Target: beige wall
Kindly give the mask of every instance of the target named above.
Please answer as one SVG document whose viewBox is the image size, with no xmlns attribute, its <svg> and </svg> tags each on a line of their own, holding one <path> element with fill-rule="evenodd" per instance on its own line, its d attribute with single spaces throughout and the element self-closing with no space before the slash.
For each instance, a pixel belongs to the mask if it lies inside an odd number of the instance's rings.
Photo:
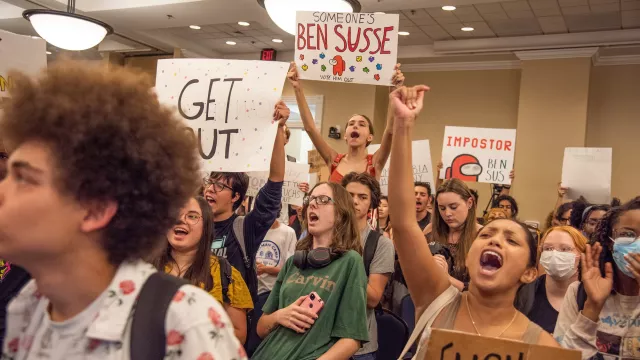
<svg viewBox="0 0 640 360">
<path fill-rule="evenodd" d="M 602 66 L 593 68 L 589 98 L 587 137 L 587 147 L 613 147 L 612 195 L 618 197 L 624 202 L 632 197 L 640 195 L 640 161 L 638 157 L 640 153 L 640 65 L 621 65 L 617 66 Z"/>
</svg>

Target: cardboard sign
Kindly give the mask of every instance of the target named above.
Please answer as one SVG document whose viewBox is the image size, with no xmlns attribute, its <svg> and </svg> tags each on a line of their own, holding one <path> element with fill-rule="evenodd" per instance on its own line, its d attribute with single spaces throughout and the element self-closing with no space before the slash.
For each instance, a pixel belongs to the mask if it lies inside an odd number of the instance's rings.
<svg viewBox="0 0 640 360">
<path fill-rule="evenodd" d="M 458 360 L 462 359 L 477 360 L 577 360 L 582 359 L 580 351 L 536 345 L 531 345 L 521 342 L 495 338 L 484 337 L 460 332 L 437 329 L 433 329 L 430 336 L 424 360 Z"/>
<path fill-rule="evenodd" d="M 31 76 L 37 75 L 39 71 L 47 67 L 46 43 L 42 38 L 34 39 L 30 36 L 17 35 L 6 31 L 0 30 L 0 104 L 4 98 L 9 97 L 9 91 L 14 82 L 9 76 L 9 71 L 16 70 Z"/>
<path fill-rule="evenodd" d="M 278 62 L 248 61 L 213 59 L 167 59 L 158 61 L 156 91 L 161 102 L 175 107 L 187 126 L 192 129 L 198 141 L 198 148 L 205 171 L 227 171 L 231 172 L 262 171 L 268 170 L 278 124 L 273 121 L 274 106 L 280 97 L 288 68 L 288 63 Z"/>
<path fill-rule="evenodd" d="M 286 161 L 285 164 L 285 177 L 283 185 L 282 196 L 281 202 L 284 204 L 290 204 L 300 206 L 303 204 L 304 193 L 298 189 L 298 184 L 302 182 L 309 182 L 309 165 Z M 267 181 L 270 173 L 268 172 L 253 172 L 249 173 L 250 178 L 247 196 L 256 196 L 258 192 L 264 185 Z"/>
<path fill-rule="evenodd" d="M 425 182 L 429 184 L 434 191 L 434 185 L 432 161 L 430 151 L 430 145 L 429 140 L 418 140 L 416 141 L 412 141 L 412 161 L 414 180 L 416 182 Z M 382 193 L 386 195 L 388 194 L 388 180 L 390 165 L 390 158 L 381 173 L 380 184 Z M 368 147 L 369 154 L 372 154 L 379 149 L 380 144 L 373 144 Z"/>
<path fill-rule="evenodd" d="M 397 59 L 399 14 L 343 13 L 313 12 L 297 12 L 297 26 L 295 59 L 301 79 L 380 85 L 390 85 Z"/>
<path fill-rule="evenodd" d="M 582 195 L 591 203 L 609 203 L 611 198 L 612 151 L 612 148 L 565 148 L 562 172 L 562 185 L 569 188 L 567 192 L 567 198 L 574 200 L 578 198 Z"/>
<path fill-rule="evenodd" d="M 443 168 L 439 175 L 441 179 L 457 178 L 467 182 L 476 182 L 502 184 L 511 184 L 509 174 L 513 168 L 516 140 L 516 129 L 503 129 L 458 127 L 446 126 L 443 144 L 442 156 Z"/>
</svg>

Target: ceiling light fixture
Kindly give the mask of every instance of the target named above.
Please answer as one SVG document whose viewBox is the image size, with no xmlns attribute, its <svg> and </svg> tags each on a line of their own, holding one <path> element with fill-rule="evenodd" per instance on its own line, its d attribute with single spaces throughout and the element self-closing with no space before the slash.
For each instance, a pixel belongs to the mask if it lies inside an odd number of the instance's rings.
<svg viewBox="0 0 640 360">
<path fill-rule="evenodd" d="M 49 51 L 46 51 L 46 52 L 47 55 L 51 55 L 53 53 Z"/>
<path fill-rule="evenodd" d="M 470 32 L 476 30 L 472 27 L 462 27 L 461 30 L 466 32 Z"/>
<path fill-rule="evenodd" d="M 236 45 L 236 42 L 232 41 L 226 41 L 226 44 L 229 45 Z"/>
<path fill-rule="evenodd" d="M 200 26 L 196 25 L 191 25 L 188 27 L 194 30 L 200 30 L 201 28 Z"/>
<path fill-rule="evenodd" d="M 248 22 L 243 21 L 239 21 L 238 24 L 238 25 L 243 26 L 250 26 L 250 23 Z"/>
<path fill-rule="evenodd" d="M 442 6 L 442 10 L 447 11 L 452 11 L 456 10 L 456 6 L 448 5 L 444 6 Z"/>
<path fill-rule="evenodd" d="M 105 37 L 113 32 L 113 28 L 104 22 L 86 16 L 80 15 L 75 13 L 75 0 L 69 0 L 67 6 L 67 11 L 62 11 L 42 9 L 31 9 L 23 11 L 23 17 L 30 21 L 38 35 L 51 44 L 62 49 L 76 51 L 89 49 L 99 44 Z"/>
<path fill-rule="evenodd" d="M 374 14 L 386 14 L 383 12 L 374 12 Z"/>
<path fill-rule="evenodd" d="M 398 35 L 405 36 L 406 36 L 410 35 L 410 33 L 406 31 L 400 31 L 399 30 Z"/>
<path fill-rule="evenodd" d="M 284 41 L 280 39 L 272 39 L 272 42 L 277 43 L 281 43 Z"/>
<path fill-rule="evenodd" d="M 296 12 L 301 11 L 336 12 L 358 12 L 362 9 L 358 0 L 325 0 L 321 1 L 313 0 L 257 0 L 260 5 L 265 8 L 268 14 L 274 23 L 283 30 L 292 35 L 296 35 Z"/>
</svg>

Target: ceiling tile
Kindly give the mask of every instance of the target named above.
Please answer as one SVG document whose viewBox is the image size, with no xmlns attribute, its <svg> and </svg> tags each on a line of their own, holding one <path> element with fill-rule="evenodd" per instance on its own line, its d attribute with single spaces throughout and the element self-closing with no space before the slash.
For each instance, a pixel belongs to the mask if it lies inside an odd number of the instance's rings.
<svg viewBox="0 0 640 360">
<path fill-rule="evenodd" d="M 586 6 L 580 6 L 564 7 L 563 6 L 562 11 L 564 15 L 577 15 L 588 14 L 591 12 L 589 6 L 584 5 Z"/>
<path fill-rule="evenodd" d="M 636 0 L 632 1 L 622 1 L 621 4 L 621 8 L 623 11 L 626 10 L 640 10 L 640 0 Z"/>
<path fill-rule="evenodd" d="M 459 20 L 464 22 L 479 21 L 483 21 L 483 19 L 478 12 L 473 6 L 459 6 L 453 13 Z"/>
<path fill-rule="evenodd" d="M 413 22 L 409 19 L 400 19 L 399 21 L 399 25 L 402 26 L 415 26 L 414 22 Z"/>
<path fill-rule="evenodd" d="M 437 25 L 437 22 L 427 13 L 428 14 L 424 17 L 417 17 L 411 18 L 411 21 L 416 25 L 420 26 L 433 25 Z M 425 12 L 426 14 L 426 9 Z"/>
<path fill-rule="evenodd" d="M 620 11 L 620 7 L 619 3 L 615 2 L 617 3 L 601 4 L 592 4 L 590 7 L 592 12 L 595 13 L 599 13 L 616 12 Z"/>
<path fill-rule="evenodd" d="M 568 7 L 583 6 L 587 6 L 588 4 L 588 0 L 558 0 L 560 6 L 563 7 Z"/>
<path fill-rule="evenodd" d="M 408 19 L 402 11 L 385 11 L 386 14 L 398 14 L 400 20 L 404 19 Z"/>
<path fill-rule="evenodd" d="M 598 31 L 605 30 L 613 30 L 621 28 L 621 20 L 620 13 L 612 13 L 585 14 L 569 15 L 564 16 L 567 27 L 570 32 Z"/>
<path fill-rule="evenodd" d="M 424 45 L 433 43 L 430 37 L 425 34 L 420 28 L 416 27 L 408 27 L 402 30 L 407 31 L 411 34 L 407 36 L 398 36 L 399 45 L 403 46 L 418 45 Z"/>
<path fill-rule="evenodd" d="M 445 31 L 440 25 L 432 25 L 428 26 L 420 26 L 420 30 L 421 29 L 432 39 L 437 41 L 440 40 L 449 40 L 452 38 L 450 34 Z"/>
<path fill-rule="evenodd" d="M 556 16 L 561 15 L 561 12 L 559 7 L 555 7 L 557 8 L 545 8 L 533 9 L 534 14 L 538 17 L 552 16 Z"/>
<path fill-rule="evenodd" d="M 556 9 L 560 7 L 559 6 L 557 0 L 529 0 L 529 3 L 532 9 L 536 10 L 537 9 L 547 9 L 552 8 Z"/>
<path fill-rule="evenodd" d="M 216 30 L 231 33 L 237 30 L 228 24 L 215 24 L 217 25 L 213 25 L 213 26 Z"/>
<path fill-rule="evenodd" d="M 537 19 L 542 29 L 545 34 L 566 33 L 567 29 L 566 25 L 562 16 L 550 16 L 546 17 L 541 17 Z"/>
<path fill-rule="evenodd" d="M 639 27 L 640 25 L 640 10 L 632 10 L 630 11 L 623 11 L 622 14 L 622 25 L 624 28 L 628 28 Z"/>
<path fill-rule="evenodd" d="M 482 15 L 485 20 L 487 21 L 504 20 L 508 20 L 509 18 L 505 11 L 501 13 L 490 13 L 484 14 Z"/>
<path fill-rule="evenodd" d="M 589 0 L 589 4 L 591 5 L 606 4 L 614 3 L 618 3 L 621 1 L 617 0 Z"/>
<path fill-rule="evenodd" d="M 508 13 L 511 11 L 530 11 L 531 9 L 528 2 L 525 0 L 521 0 L 517 1 L 503 2 L 501 4 L 504 9 Z"/>
<path fill-rule="evenodd" d="M 526 19 L 533 18 L 535 17 L 534 13 L 530 10 L 522 11 L 515 11 L 507 10 L 507 13 L 510 19 Z"/>
<path fill-rule="evenodd" d="M 529 35 L 533 35 L 542 34 L 542 31 L 538 22 L 536 18 L 532 19 L 511 19 L 503 20 L 489 21 L 489 25 L 493 30 L 497 36 L 506 36 Z"/>
<path fill-rule="evenodd" d="M 478 12 L 482 14 L 489 13 L 501 13 L 504 11 L 500 3 L 487 3 L 483 4 L 475 4 L 474 6 L 477 10 Z"/>
<path fill-rule="evenodd" d="M 417 9 L 413 10 L 407 10 L 403 11 L 408 20 L 410 20 L 413 24 L 411 25 L 433 25 L 437 24 L 433 18 L 427 13 L 426 9 Z M 402 20 L 401 23 L 402 26 Z"/>
<path fill-rule="evenodd" d="M 440 17 L 434 18 L 435 20 L 439 25 L 450 24 L 460 23 L 460 20 L 456 17 L 452 15 L 451 17 Z"/>
<path fill-rule="evenodd" d="M 429 14 L 432 17 L 437 21 L 441 19 L 451 19 L 458 20 L 455 16 L 452 11 L 445 11 L 440 8 L 430 8 L 426 9 Z"/>
</svg>

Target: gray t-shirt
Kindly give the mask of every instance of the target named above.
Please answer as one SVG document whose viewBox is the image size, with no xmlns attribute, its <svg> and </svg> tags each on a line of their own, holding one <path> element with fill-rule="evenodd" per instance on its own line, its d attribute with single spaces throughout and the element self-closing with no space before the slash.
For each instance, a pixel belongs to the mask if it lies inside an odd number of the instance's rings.
<svg viewBox="0 0 640 360">
<path fill-rule="evenodd" d="M 256 261 L 267 266 L 279 267 L 281 268 L 289 257 L 294 255 L 297 241 L 295 231 L 290 227 L 281 223 L 277 229 L 269 229 L 260 246 L 256 255 Z M 278 275 L 271 275 L 266 273 L 258 276 L 258 294 L 270 292 L 273 288 Z"/>
<path fill-rule="evenodd" d="M 394 270 L 395 251 L 393 243 L 390 239 L 382 235 L 379 239 L 375 253 L 370 266 L 369 274 L 392 274 Z M 374 309 L 367 308 L 367 318 L 369 337 L 369 342 L 365 343 L 361 349 L 355 354 L 358 355 L 368 354 L 377 351 L 378 347 L 377 336 L 377 324 Z M 368 226 L 361 234 L 361 238 L 365 242 L 371 230 Z"/>
</svg>

